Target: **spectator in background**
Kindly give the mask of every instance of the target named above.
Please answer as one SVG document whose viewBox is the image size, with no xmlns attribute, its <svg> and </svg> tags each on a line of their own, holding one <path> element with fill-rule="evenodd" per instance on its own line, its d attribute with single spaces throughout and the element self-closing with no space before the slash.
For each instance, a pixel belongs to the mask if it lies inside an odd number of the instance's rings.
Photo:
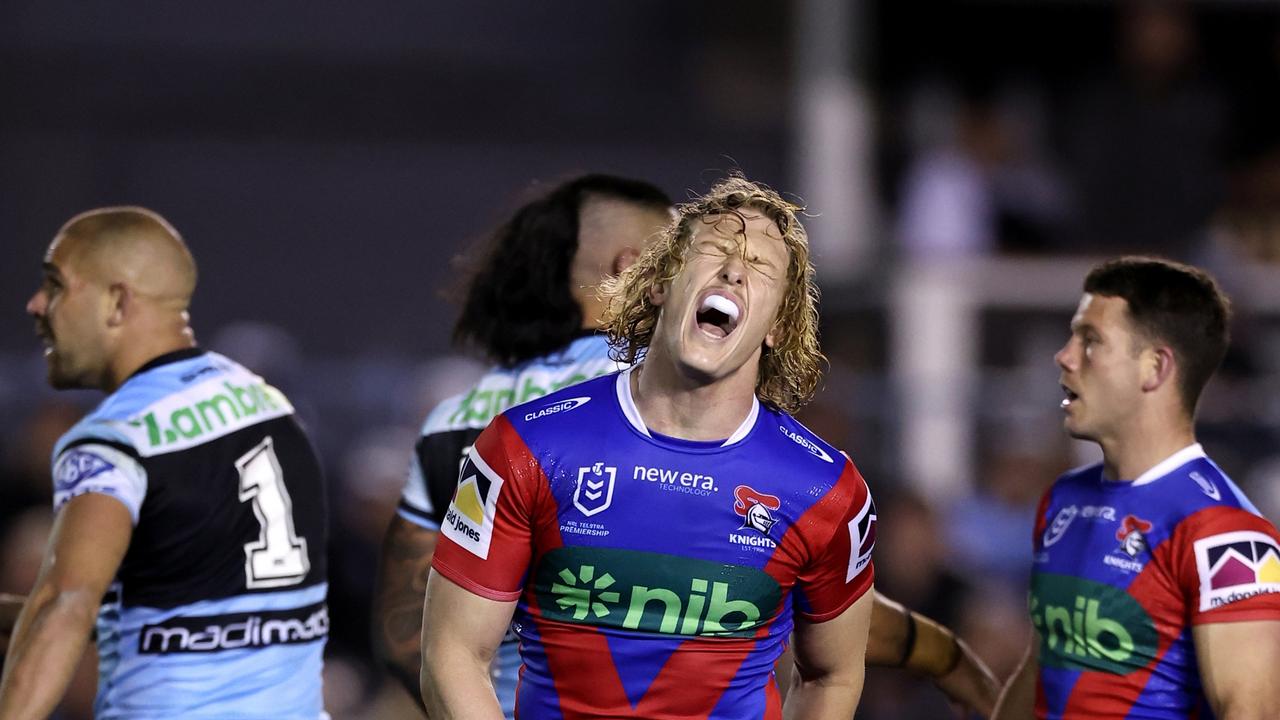
<svg viewBox="0 0 1280 720">
<path fill-rule="evenodd" d="M 1079 218 L 1070 247 L 1077 252 L 1153 252 L 1188 260 L 1198 239 L 1196 233 L 1205 224 L 1221 192 L 1224 149 L 1225 103 L 1215 89 L 1200 78 L 1196 27 L 1187 3 L 1175 0 L 1133 0 L 1118 4 L 1118 68 L 1114 75 L 1089 83 L 1072 102 L 1067 114 L 1067 159 L 1073 183 Z"/>
</svg>

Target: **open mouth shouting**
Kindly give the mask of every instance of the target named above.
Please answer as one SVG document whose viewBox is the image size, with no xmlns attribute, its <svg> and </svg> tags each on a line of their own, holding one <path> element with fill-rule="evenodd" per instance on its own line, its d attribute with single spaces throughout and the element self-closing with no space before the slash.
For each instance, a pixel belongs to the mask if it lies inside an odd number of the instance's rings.
<svg viewBox="0 0 1280 720">
<path fill-rule="evenodd" d="M 1079 398 L 1079 395 L 1073 391 L 1067 386 L 1064 384 L 1059 384 L 1064 394 L 1064 398 L 1061 402 L 1060 406 L 1064 409 L 1068 408 L 1071 404 Z"/>
<path fill-rule="evenodd" d="M 727 294 L 721 291 L 710 291 L 703 296 L 695 315 L 695 321 L 698 328 L 707 336 L 717 339 L 722 339 L 728 336 L 737 328 L 741 315 L 741 310 L 737 302 Z"/>
</svg>

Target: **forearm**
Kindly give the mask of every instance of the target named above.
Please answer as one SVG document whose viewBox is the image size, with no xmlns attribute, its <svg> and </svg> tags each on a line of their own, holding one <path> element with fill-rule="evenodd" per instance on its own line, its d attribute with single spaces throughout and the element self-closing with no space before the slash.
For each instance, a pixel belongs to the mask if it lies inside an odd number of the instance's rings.
<svg viewBox="0 0 1280 720">
<path fill-rule="evenodd" d="M 6 634 L 12 631 L 26 598 L 25 597 L 4 593 L 0 593 L 0 634 Z"/>
<path fill-rule="evenodd" d="M 830 676 L 805 680 L 797 670 L 794 676 L 792 686 L 786 697 L 784 708 L 784 718 L 791 720 L 847 720 L 853 716 L 859 701 L 863 685 L 864 672 L 848 673 L 841 676 Z"/>
<path fill-rule="evenodd" d="M 58 591 L 48 586 L 38 587 L 18 620 L 7 655 L 4 676 L 0 684 L 0 719 L 11 720 L 41 719 L 51 714 L 57 706 L 85 650 L 96 615 L 99 598 L 90 598 L 86 591 Z"/>
<path fill-rule="evenodd" d="M 420 677 L 421 693 L 428 715 L 433 720 L 502 720 L 503 716 L 489 672 L 489 662 L 478 658 L 473 654 L 461 649 L 457 651 L 429 651 L 424 658 Z"/>
<path fill-rule="evenodd" d="M 1038 664 L 1034 655 L 1035 643 L 1033 642 L 1022 662 L 1004 688 L 992 716 L 992 720 L 1026 720 L 1032 717 L 1034 712 Z"/>
<path fill-rule="evenodd" d="M 409 693 L 421 709 L 425 709 L 420 694 L 421 648 L 424 602 L 427 578 L 435 544 L 435 534 L 410 525 L 399 518 L 394 518 L 389 528 L 382 548 L 379 572 L 375 585 L 372 632 L 374 653 L 380 663 Z"/>
</svg>

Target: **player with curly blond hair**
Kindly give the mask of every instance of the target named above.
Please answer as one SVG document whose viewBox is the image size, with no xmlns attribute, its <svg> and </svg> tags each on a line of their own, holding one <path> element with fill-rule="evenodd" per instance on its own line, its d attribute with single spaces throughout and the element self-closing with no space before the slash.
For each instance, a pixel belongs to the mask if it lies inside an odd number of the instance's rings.
<svg viewBox="0 0 1280 720">
<path fill-rule="evenodd" d="M 797 216 L 805 208 L 787 200 L 769 188 L 736 175 L 716 185 L 708 194 L 677 207 L 678 220 L 628 269 L 604 285 L 603 293 L 608 301 L 605 321 L 610 340 L 625 363 L 634 363 L 642 357 L 653 338 L 660 312 L 650 293 L 650 286 L 672 282 L 684 267 L 697 230 L 721 225 L 734 238 L 745 239 L 748 212 L 760 212 L 772 223 L 789 256 L 785 269 L 786 288 L 779 311 L 775 338 L 762 354 L 756 395 L 763 401 L 787 412 L 796 412 L 813 397 L 825 359 L 818 346 L 818 292 L 809 255 L 807 235 Z M 739 242 L 736 248 L 744 262 L 753 262 L 746 255 L 746 242 Z M 709 247 L 699 247 L 693 252 L 704 253 Z M 709 307 L 708 313 L 721 312 Z"/>
<path fill-rule="evenodd" d="M 830 720 L 852 718 L 860 695 L 873 599 L 871 558 L 877 517 L 867 486 L 850 460 L 788 415 L 813 394 L 819 376 L 814 283 L 798 207 L 762 186 L 734 176 L 684 207 L 669 234 L 605 290 L 610 333 L 631 368 L 566 388 L 501 413 L 477 438 L 442 526 L 428 582 L 423 641 L 422 690 L 430 717 L 500 718 L 488 672 L 488 660 L 509 624 L 520 638 L 522 669 L 515 710 L 519 717 L 781 718 L 782 700 L 773 666 L 791 637 L 796 669 L 786 701 L 788 716 Z"/>
</svg>

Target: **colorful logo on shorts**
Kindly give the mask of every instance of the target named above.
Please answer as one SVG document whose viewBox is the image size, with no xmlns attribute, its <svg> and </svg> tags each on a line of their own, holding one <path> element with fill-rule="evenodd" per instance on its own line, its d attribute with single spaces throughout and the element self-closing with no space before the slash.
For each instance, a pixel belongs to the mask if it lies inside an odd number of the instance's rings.
<svg viewBox="0 0 1280 720">
<path fill-rule="evenodd" d="M 1121 527 L 1115 534 L 1116 539 L 1121 541 L 1121 548 L 1130 558 L 1136 558 L 1148 548 L 1144 533 L 1150 532 L 1153 527 L 1152 523 L 1132 515 L 1125 515 Z"/>
<path fill-rule="evenodd" d="M 1211 536 L 1195 541 L 1194 548 L 1200 582 L 1200 610 L 1205 611 L 1261 594 L 1280 592 L 1280 547 L 1272 536 L 1256 531 L 1236 531 Z"/>
<path fill-rule="evenodd" d="M 780 499 L 776 496 L 759 492 L 746 485 L 735 486 L 734 495 L 735 500 L 734 509 L 735 513 L 744 519 L 741 528 L 751 528 L 765 535 L 769 534 L 777 519 L 772 515 L 772 511 L 777 511 L 780 507 Z"/>
</svg>

